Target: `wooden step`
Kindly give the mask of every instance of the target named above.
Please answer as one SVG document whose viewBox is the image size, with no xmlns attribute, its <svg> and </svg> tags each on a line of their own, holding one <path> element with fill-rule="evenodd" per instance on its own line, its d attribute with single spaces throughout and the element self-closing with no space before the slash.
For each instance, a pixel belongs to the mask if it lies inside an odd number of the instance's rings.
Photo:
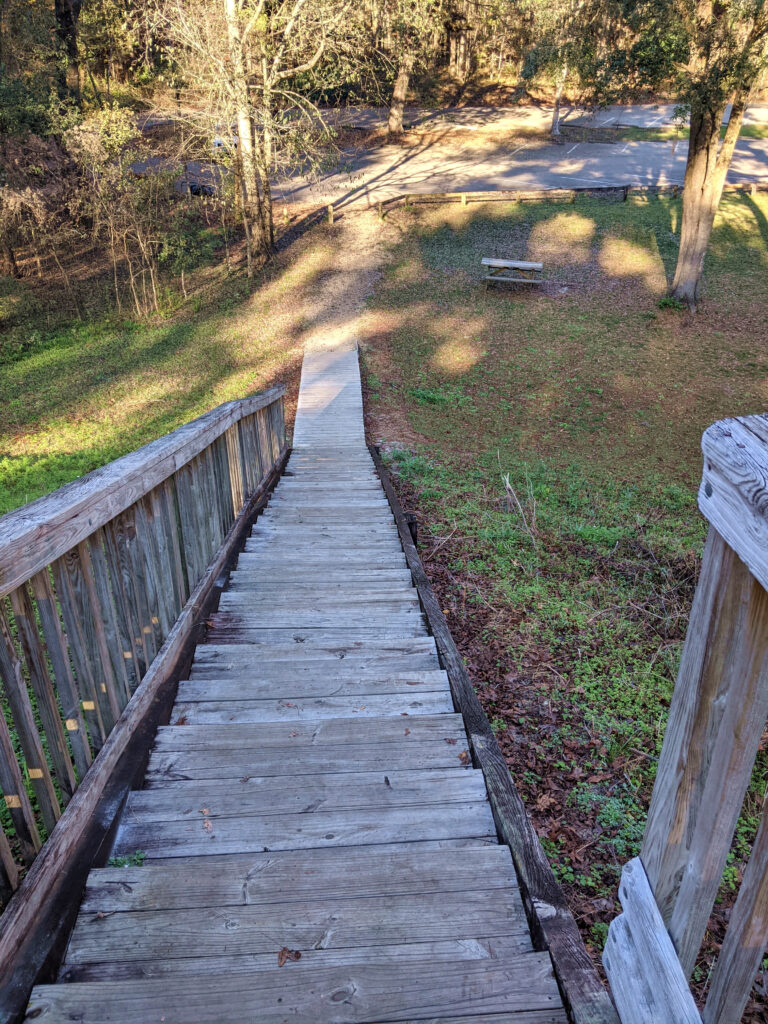
<svg viewBox="0 0 768 1024">
<path fill-rule="evenodd" d="M 231 671 L 230 678 L 207 677 L 196 673 L 179 684 L 177 701 L 188 703 L 198 701 L 255 701 L 292 700 L 318 698 L 347 698 L 360 699 L 372 695 L 398 694 L 406 698 L 410 695 L 449 690 L 447 674 L 441 670 L 405 672 L 387 675 L 381 671 L 368 674 L 362 672 L 346 674 L 313 671 L 298 674 L 289 669 L 282 673 L 255 670 L 251 673 Z"/>
<path fill-rule="evenodd" d="M 289 1019 L 294 1024 L 333 1024 L 340 1021 L 428 1022 L 434 1024 L 558 1024 L 566 1022 L 548 953 L 525 952 L 499 960 L 439 960 L 380 962 L 328 967 L 314 966 L 293 972 L 288 983 L 283 969 L 231 974 L 219 960 L 216 971 L 206 976 L 204 994 L 190 980 L 198 977 L 195 961 L 177 961 L 177 974 L 150 980 L 36 986 L 30 1002 L 29 1015 L 43 1016 L 48 1023 L 78 1020 L 82 1024 L 165 1020 L 163 1024 L 238 1024 L 272 1024 Z M 277 932 L 287 948 L 296 948 L 288 928 Z M 202 920 L 187 923 L 197 934 L 210 923 Z M 276 962 L 278 947 L 269 950 Z M 234 950 L 240 943 L 229 942 Z"/>
<path fill-rule="evenodd" d="M 81 913 L 68 944 L 66 964 L 154 958 L 178 960 L 197 955 L 218 956 L 277 951 L 283 946 L 300 951 L 316 948 L 334 949 L 356 945 L 384 946 L 412 941 L 438 941 L 462 936 L 517 938 L 520 952 L 532 949 L 518 889 L 482 889 L 451 893 L 430 893 L 308 901 L 161 911 L 121 912 L 102 917 Z M 189 885 L 196 884 L 190 872 Z"/>
<path fill-rule="evenodd" d="M 358 808 L 351 810 L 319 810 L 313 813 L 252 815 L 243 810 L 233 816 L 208 817 L 203 814 L 207 804 L 200 805 L 196 820 L 153 820 L 148 823 L 129 813 L 123 817 L 114 848 L 115 856 L 131 855 L 138 849 L 151 858 L 165 858 L 304 849 L 320 849 L 330 847 L 359 847 L 368 844 L 395 843 L 456 838 L 493 837 L 496 831 L 489 805 L 484 799 L 469 803 L 424 804 L 419 806 Z"/>
<path fill-rule="evenodd" d="M 424 740 L 416 747 L 404 736 L 401 740 L 389 742 L 344 743 L 302 747 L 300 757 L 296 746 L 270 747 L 263 750 L 236 748 L 195 749 L 180 751 L 159 750 L 151 754 L 146 775 L 151 784 L 158 785 L 165 780 L 225 779 L 238 780 L 247 777 L 276 777 L 298 772 L 305 775 L 377 771 L 385 772 L 409 769 L 436 769 L 469 766 L 470 760 L 466 745 L 459 741 L 453 746 L 444 740 Z M 402 720 L 408 729 L 419 720 L 415 717 Z"/>
<path fill-rule="evenodd" d="M 372 694 L 349 697 L 324 697 L 268 700 L 229 699 L 216 701 L 185 702 L 182 697 L 176 701 L 170 725 L 195 725 L 292 721 L 318 721 L 331 718 L 347 717 L 351 718 L 410 715 L 452 713 L 454 709 L 450 691 L 403 694 Z"/>
<path fill-rule="evenodd" d="M 413 722 L 404 722 L 407 712 L 394 717 L 388 716 L 363 719 L 337 718 L 311 722 L 229 724 L 196 726 L 162 726 L 157 730 L 154 751 L 182 751 L 198 749 L 210 752 L 215 749 L 256 749 L 264 751 L 271 747 L 290 746 L 298 751 L 310 745 L 314 750 L 327 744 L 358 744 L 366 741 L 384 743 L 401 740 L 404 734 L 414 748 L 422 742 L 437 738 L 446 742 L 466 741 L 462 716 L 454 713 L 415 717 Z"/>
<path fill-rule="evenodd" d="M 482 878 L 485 890 L 518 887 L 509 849 L 500 846 L 476 845 L 468 852 L 466 846 L 436 848 L 440 843 L 406 843 L 345 848 L 330 848 L 308 851 L 278 851 L 149 862 L 141 867 L 103 868 L 90 871 L 82 908 L 83 913 L 186 909 L 214 906 L 222 907 L 273 903 L 277 891 L 284 902 L 339 899 L 438 892 L 459 892 L 477 889 L 478 878 Z M 473 782 L 476 772 L 461 772 L 460 779 Z M 214 802 L 209 789 L 203 789 L 207 806 Z M 398 773 L 429 777 L 432 773 Z M 190 873 L 195 876 L 195 884 L 189 885 Z M 191 794 L 193 804 L 200 801 Z"/>
</svg>

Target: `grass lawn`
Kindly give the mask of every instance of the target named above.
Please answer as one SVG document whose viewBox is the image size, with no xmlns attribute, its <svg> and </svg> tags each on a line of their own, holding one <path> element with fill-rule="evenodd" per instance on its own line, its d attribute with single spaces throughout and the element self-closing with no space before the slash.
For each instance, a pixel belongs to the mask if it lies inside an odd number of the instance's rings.
<svg viewBox="0 0 768 1024">
<path fill-rule="evenodd" d="M 239 398 L 283 380 L 290 385 L 289 404 L 295 400 L 308 308 L 330 256 L 329 240 L 321 230 L 301 240 L 259 276 L 251 293 L 242 276 L 228 278 L 221 266 L 197 275 L 197 292 L 183 308 L 147 324 L 108 318 L 46 325 L 46 316 L 25 283 L 0 277 L 0 329 L 6 336 L 5 358 L 0 363 L 0 515 L 170 431 L 224 401 Z"/>
<path fill-rule="evenodd" d="M 632 197 L 626 204 L 584 199 L 573 205 L 420 206 L 390 215 L 399 236 L 370 307 L 365 353 L 370 433 L 387 448 L 405 503 L 420 514 L 423 558 L 534 821 L 592 948 L 599 951 L 614 910 L 619 867 L 638 850 L 705 534 L 694 496 L 701 472 L 700 432 L 717 418 L 768 409 L 768 198 L 726 197 L 712 239 L 702 311 L 697 316 L 658 306 L 676 255 L 681 204 L 669 197 Z M 544 261 L 548 285 L 541 292 L 481 287 L 480 258 L 492 256 Z M 765 759 L 757 767 L 727 874 L 721 908 L 729 904 L 755 829 L 768 769 Z M 703 986 L 713 956 L 711 942 L 695 973 Z M 713 940 L 721 939 L 722 917 L 713 922 Z"/>
<path fill-rule="evenodd" d="M 677 139 L 687 139 L 689 134 L 689 126 L 680 127 L 673 125 L 665 125 L 660 127 L 648 128 L 633 126 L 620 127 L 616 133 L 616 141 L 667 141 Z M 768 137 L 768 124 L 743 124 L 739 134 L 739 138 L 763 139 Z M 725 126 L 721 126 L 721 139 L 725 136 Z"/>
</svg>

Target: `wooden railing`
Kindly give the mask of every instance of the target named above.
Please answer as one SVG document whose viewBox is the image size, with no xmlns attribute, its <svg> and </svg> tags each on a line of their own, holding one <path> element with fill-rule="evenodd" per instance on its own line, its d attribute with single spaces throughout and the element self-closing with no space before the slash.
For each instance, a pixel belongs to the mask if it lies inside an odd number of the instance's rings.
<svg viewBox="0 0 768 1024">
<path fill-rule="evenodd" d="M 715 901 L 768 716 L 768 414 L 720 421 L 703 435 L 704 468 L 698 504 L 710 527 L 656 778 L 640 857 L 625 866 L 619 891 L 623 912 L 611 925 L 603 959 L 623 1024 L 690 1024 L 739 1024 L 768 943 L 768 805 L 764 801 L 761 823 L 710 981 L 705 1006 L 700 1016 L 688 985 Z"/>
<path fill-rule="evenodd" d="M 241 512 L 276 467 L 285 447 L 282 386 L 252 397 L 224 404 L 168 435 L 0 519 L 0 675 L 3 712 L 0 716 L 0 787 L 4 801 L 0 839 L 0 895 L 9 896 L 53 829 L 179 620 Z"/>
</svg>

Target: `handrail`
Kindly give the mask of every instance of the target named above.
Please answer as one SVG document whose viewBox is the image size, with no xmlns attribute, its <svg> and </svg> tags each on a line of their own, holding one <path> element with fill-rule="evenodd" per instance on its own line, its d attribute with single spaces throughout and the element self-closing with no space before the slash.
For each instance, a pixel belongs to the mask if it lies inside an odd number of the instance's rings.
<svg viewBox="0 0 768 1024">
<path fill-rule="evenodd" d="M 7 811 L 0 834 L 0 899 L 17 888 L 24 866 L 32 863 L 114 728 L 134 692 L 148 675 L 244 509 L 272 475 L 285 450 L 284 387 L 278 386 L 251 397 L 227 403 L 134 452 L 0 519 L 0 787 Z M 10 714 L 9 728 L 2 704 Z"/>
<path fill-rule="evenodd" d="M 284 394 L 284 387 L 279 386 L 244 399 L 225 403 L 168 434 L 0 518 L 0 599 L 141 498 L 210 445 L 214 439 L 239 420 L 269 406 Z"/>
<path fill-rule="evenodd" d="M 768 414 L 723 420 L 708 428 L 703 437 L 704 468 L 698 501 L 710 526 L 653 791 L 640 858 L 625 866 L 619 891 L 624 912 L 611 923 L 604 961 L 623 1024 L 666 1019 L 688 1024 L 739 1024 L 765 949 L 768 912 L 768 799 L 763 805 L 762 820 L 713 974 L 703 1014 L 699 1015 L 688 986 L 719 887 L 768 716 Z"/>
</svg>

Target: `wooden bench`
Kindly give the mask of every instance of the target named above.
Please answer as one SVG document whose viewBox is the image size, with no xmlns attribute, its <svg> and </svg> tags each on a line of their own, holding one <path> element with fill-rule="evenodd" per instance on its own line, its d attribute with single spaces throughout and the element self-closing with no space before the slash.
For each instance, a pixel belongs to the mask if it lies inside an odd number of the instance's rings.
<svg viewBox="0 0 768 1024">
<path fill-rule="evenodd" d="M 544 264 L 537 262 L 529 262 L 491 258 L 482 258 L 481 263 L 488 271 L 484 278 L 486 291 L 489 281 L 539 285 L 543 283 L 542 273 Z"/>
</svg>

